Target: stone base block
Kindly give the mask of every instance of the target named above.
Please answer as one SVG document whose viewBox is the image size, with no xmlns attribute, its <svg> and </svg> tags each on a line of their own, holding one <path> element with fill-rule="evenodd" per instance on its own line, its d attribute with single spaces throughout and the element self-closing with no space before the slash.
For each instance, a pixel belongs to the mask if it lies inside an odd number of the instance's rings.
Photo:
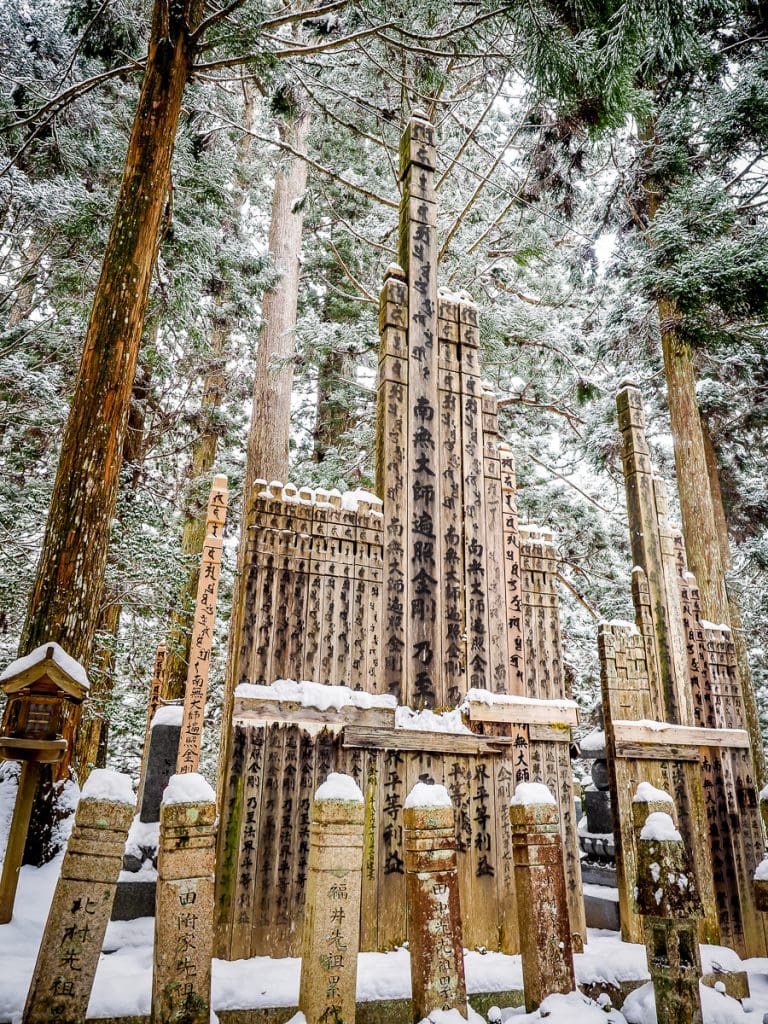
<svg viewBox="0 0 768 1024">
<path fill-rule="evenodd" d="M 706 974 L 701 977 L 701 983 L 713 989 L 717 983 L 722 983 L 725 987 L 726 994 L 739 1001 L 750 997 L 748 974 L 744 971 L 737 972 L 715 973 Z"/>
<path fill-rule="evenodd" d="M 411 1000 L 406 999 L 357 1002 L 355 1024 L 413 1024 Z M 296 1014 L 298 1006 L 254 1009 L 234 1009 L 216 1011 L 220 1024 L 285 1024 Z M 492 1006 L 508 1007 L 523 1006 L 523 990 L 506 990 L 490 993 L 477 993 L 469 995 L 469 1004 L 484 1017 Z M 148 1015 L 116 1018 L 89 1018 L 86 1024 L 150 1024 Z"/>
<path fill-rule="evenodd" d="M 120 881 L 117 885 L 111 918 L 113 920 L 134 920 L 141 917 L 154 916 L 155 912 L 156 881 Z"/>
<path fill-rule="evenodd" d="M 584 894 L 584 901 L 587 926 L 591 928 L 612 930 L 617 932 L 620 928 L 619 905 L 617 901 L 590 894 Z"/>
<path fill-rule="evenodd" d="M 617 888 L 617 876 L 615 866 L 608 864 L 604 864 L 588 860 L 583 860 L 581 864 L 582 872 L 582 882 L 585 884 L 590 884 L 606 886 L 613 888 Z"/>
</svg>

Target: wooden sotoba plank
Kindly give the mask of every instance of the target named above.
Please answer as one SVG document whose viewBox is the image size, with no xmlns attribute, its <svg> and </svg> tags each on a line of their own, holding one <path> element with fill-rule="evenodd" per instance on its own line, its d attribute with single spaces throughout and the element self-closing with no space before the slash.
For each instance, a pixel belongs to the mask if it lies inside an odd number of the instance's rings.
<svg viewBox="0 0 768 1024">
<path fill-rule="evenodd" d="M 652 726 L 641 722 L 614 720 L 613 727 L 618 756 L 636 756 L 622 753 L 627 744 L 645 747 L 663 747 L 667 749 L 666 759 L 670 759 L 669 747 L 689 748 L 712 747 L 723 749 L 740 749 L 749 747 L 748 732 L 740 729 L 717 729 L 656 723 Z M 643 757 L 650 756 L 644 753 Z"/>
<path fill-rule="evenodd" d="M 537 724 L 553 726 L 576 726 L 578 722 L 578 711 L 576 706 L 564 706 L 559 702 L 528 703 L 524 701 L 511 703 L 491 703 L 469 701 L 469 722 L 495 722 L 519 724 Z"/>
<path fill-rule="evenodd" d="M 514 743 L 514 739 L 507 737 L 488 737 L 460 734 L 399 729 L 385 729 L 374 727 L 348 725 L 344 727 L 343 747 L 361 747 L 367 749 L 378 749 L 412 751 L 427 753 L 441 753 L 451 755 L 488 755 L 499 754 Z"/>
<path fill-rule="evenodd" d="M 624 742 L 616 745 L 616 757 L 628 760 L 701 762 L 700 751 L 695 748 L 668 744 L 652 744 Z"/>
<path fill-rule="evenodd" d="M 341 710 L 331 709 L 326 710 L 305 706 L 293 701 L 235 696 L 233 717 L 257 721 L 270 720 L 304 724 L 309 723 L 320 723 L 330 726 L 337 724 L 353 723 L 386 729 L 394 727 L 395 717 L 394 708 L 359 708 L 353 705 L 344 706 Z"/>
</svg>

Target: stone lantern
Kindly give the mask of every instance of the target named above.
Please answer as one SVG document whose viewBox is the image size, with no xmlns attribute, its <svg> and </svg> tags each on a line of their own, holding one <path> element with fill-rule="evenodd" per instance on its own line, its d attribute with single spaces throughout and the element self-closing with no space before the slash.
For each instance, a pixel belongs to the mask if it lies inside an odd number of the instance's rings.
<svg viewBox="0 0 768 1024">
<path fill-rule="evenodd" d="M 6 923 L 11 919 L 20 867 L 41 766 L 60 763 L 73 742 L 83 702 L 88 694 L 89 684 L 85 670 L 56 643 L 47 643 L 9 665 L 0 675 L 0 688 L 7 698 L 0 734 L 0 760 L 21 761 L 22 767 L 0 885 L 0 923 Z"/>
</svg>

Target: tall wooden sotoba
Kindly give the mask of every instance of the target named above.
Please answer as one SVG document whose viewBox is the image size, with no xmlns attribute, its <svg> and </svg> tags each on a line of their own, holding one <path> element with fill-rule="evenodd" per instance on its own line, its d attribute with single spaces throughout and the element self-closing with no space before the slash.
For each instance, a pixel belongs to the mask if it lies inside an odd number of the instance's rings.
<svg viewBox="0 0 768 1024">
<path fill-rule="evenodd" d="M 204 542 L 191 644 L 181 733 L 176 771 L 180 774 L 198 771 L 202 730 L 204 718 L 222 553 L 223 537 L 227 506 L 227 478 L 218 474 L 214 479 L 208 506 L 205 543 Z"/>
</svg>

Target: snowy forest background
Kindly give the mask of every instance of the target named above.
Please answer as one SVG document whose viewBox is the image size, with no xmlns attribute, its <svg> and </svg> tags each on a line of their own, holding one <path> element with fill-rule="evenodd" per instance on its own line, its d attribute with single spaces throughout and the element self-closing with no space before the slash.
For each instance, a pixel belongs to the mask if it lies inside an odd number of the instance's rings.
<svg viewBox="0 0 768 1024">
<path fill-rule="evenodd" d="M 229 476 L 231 500 L 206 744 L 209 770 L 214 764 L 251 409 L 264 293 L 277 282 L 268 247 L 275 178 L 299 160 L 309 173 L 303 197 L 292 212 L 304 221 L 295 351 L 269 368 L 292 377 L 289 479 L 298 485 L 373 488 L 377 296 L 384 268 L 396 258 L 398 142 L 413 105 L 427 107 L 437 124 L 442 286 L 470 292 L 480 306 L 483 374 L 501 399 L 501 429 L 517 457 L 521 521 L 551 525 L 557 534 L 566 665 L 574 693 L 592 723 L 600 691 L 595 628 L 598 618 L 631 617 L 630 561 L 614 393 L 629 375 L 643 388 L 656 467 L 672 484 L 674 463 L 659 332 L 659 301 L 672 297 L 681 313 L 678 329 L 693 349 L 701 416 L 717 460 L 733 558 L 728 583 L 740 602 L 762 722 L 768 722 L 768 528 L 765 463 L 768 440 L 768 49 L 768 4 L 755 2 L 510 4 L 421 0 L 405 12 L 357 2 L 259 34 L 243 12 L 222 21 L 216 44 L 249 54 L 242 62 L 212 60 L 187 88 L 174 159 L 172 195 L 165 216 L 133 396 L 100 625 L 92 665 L 98 711 L 109 719 L 109 765 L 136 773 L 155 649 L 184 605 L 185 580 L 199 560 L 182 549 L 183 528 L 200 513 L 214 469 Z M 37 561 L 74 379 L 118 189 L 148 36 L 150 5 L 139 0 L 0 0 L 0 665 L 14 659 Z M 648 189 L 660 197 L 658 209 L 648 211 Z M 279 411 L 261 410 L 268 425 Z"/>
</svg>

